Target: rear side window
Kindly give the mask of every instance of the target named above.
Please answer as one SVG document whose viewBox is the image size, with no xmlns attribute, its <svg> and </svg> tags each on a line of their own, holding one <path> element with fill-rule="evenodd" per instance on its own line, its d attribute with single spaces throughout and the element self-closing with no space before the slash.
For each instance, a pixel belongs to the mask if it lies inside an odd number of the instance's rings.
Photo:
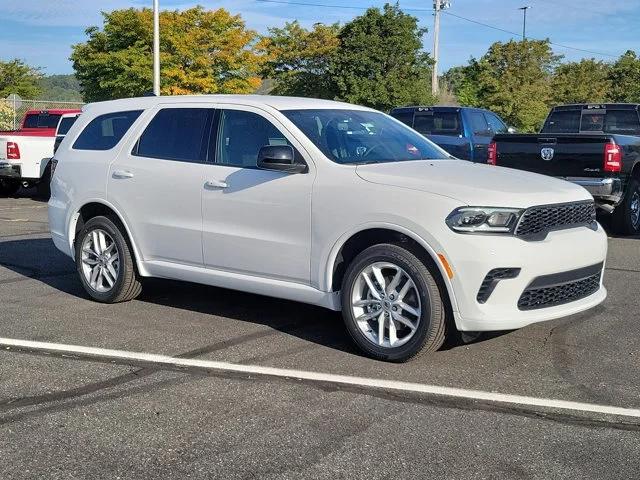
<svg viewBox="0 0 640 480">
<path fill-rule="evenodd" d="M 25 117 L 24 128 L 56 128 L 59 121 L 61 117 L 61 114 L 52 115 L 46 112 L 42 112 L 38 114 L 30 114 Z"/>
<path fill-rule="evenodd" d="M 462 133 L 460 118 L 458 112 L 428 112 L 424 113 L 416 113 L 413 128 L 420 133 L 424 135 L 447 135 L 456 136 Z"/>
<path fill-rule="evenodd" d="M 208 145 L 205 141 L 208 137 L 208 132 L 212 115 L 214 109 L 196 108 L 167 108 L 159 111 L 151 121 L 143 133 L 134 149 L 133 154 L 138 156 L 186 162 L 203 162 L 206 157 L 206 150 Z"/>
<path fill-rule="evenodd" d="M 546 122 L 542 130 L 542 133 L 579 133 L 581 116 L 581 112 L 578 110 L 571 110 L 567 111 L 556 111 L 551 113 Z"/>
<path fill-rule="evenodd" d="M 640 135 L 640 119 L 636 110 L 608 110 L 606 114 L 605 123 L 605 132 L 607 133 L 629 135 Z"/>
<path fill-rule="evenodd" d="M 414 115 L 413 111 L 393 111 L 389 114 L 393 117 L 402 122 L 410 127 L 413 127 L 413 121 Z"/>
<path fill-rule="evenodd" d="M 79 150 L 97 150 L 101 151 L 108 150 L 116 146 L 142 112 L 142 110 L 135 110 L 131 111 L 117 112 L 102 115 L 95 118 L 85 127 L 74 143 L 73 148 Z"/>
</svg>

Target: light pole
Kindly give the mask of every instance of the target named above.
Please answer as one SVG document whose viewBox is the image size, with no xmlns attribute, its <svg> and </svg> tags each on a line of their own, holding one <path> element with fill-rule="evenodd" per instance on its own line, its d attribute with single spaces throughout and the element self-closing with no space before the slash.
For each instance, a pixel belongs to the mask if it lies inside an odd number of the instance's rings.
<svg viewBox="0 0 640 480">
<path fill-rule="evenodd" d="M 153 89 L 154 95 L 159 96 L 160 94 L 160 43 L 159 20 L 159 0 L 153 0 Z"/>
<path fill-rule="evenodd" d="M 437 96 L 439 93 L 438 71 L 439 49 L 440 11 L 450 7 L 450 2 L 445 0 L 434 0 L 434 35 L 433 58 L 434 61 L 432 73 L 432 95 Z"/>
<path fill-rule="evenodd" d="M 521 7 L 518 9 L 523 11 L 523 31 L 522 38 L 523 36 L 523 41 L 526 40 L 526 24 L 527 10 L 531 8 L 530 6 L 523 6 L 525 7 Z"/>
</svg>

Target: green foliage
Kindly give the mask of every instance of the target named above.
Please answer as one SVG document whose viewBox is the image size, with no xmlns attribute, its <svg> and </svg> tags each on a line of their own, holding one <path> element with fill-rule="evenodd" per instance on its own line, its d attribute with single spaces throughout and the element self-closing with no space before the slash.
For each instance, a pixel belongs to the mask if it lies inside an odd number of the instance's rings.
<svg viewBox="0 0 640 480">
<path fill-rule="evenodd" d="M 319 98 L 331 98 L 335 96 L 334 86 L 329 76 L 329 69 L 332 57 L 335 53 L 339 43 L 338 37 L 339 29 L 338 24 L 328 25 L 316 23 L 310 31 L 304 28 L 297 22 L 286 23 L 283 28 L 270 28 L 268 36 L 262 36 L 257 46 L 258 51 L 263 54 L 263 61 L 262 76 L 274 81 L 270 94 L 300 96 Z"/>
<path fill-rule="evenodd" d="M 554 55 L 548 40 L 526 40 L 517 42 L 513 41 L 505 43 L 498 42 L 493 44 L 479 62 L 478 85 L 481 106 L 497 113 L 511 125 L 525 132 L 533 132 L 539 128 L 548 113 L 548 106 L 552 98 L 551 79 L 555 67 L 561 57 Z"/>
<path fill-rule="evenodd" d="M 398 6 L 386 4 L 382 11 L 375 8 L 368 9 L 365 14 L 344 25 L 338 36 L 339 45 L 333 57 L 330 68 L 331 79 L 335 86 L 337 98 L 348 102 L 360 104 L 387 111 L 393 107 L 410 104 L 428 104 L 434 101 L 430 91 L 431 62 L 428 54 L 422 51 L 422 37 L 426 30 L 419 28 L 417 19 L 402 12 Z"/>
<path fill-rule="evenodd" d="M 471 58 L 468 65 L 454 67 L 447 71 L 443 76 L 443 83 L 453 90 L 459 103 L 465 106 L 477 107 L 480 106 L 480 90 L 478 80 L 480 70 L 480 66 L 475 58 Z"/>
<path fill-rule="evenodd" d="M 182 11 L 162 11 L 160 17 L 161 43 L 161 90 L 163 94 L 216 93 L 251 93 L 261 84 L 258 75 L 260 59 L 251 47 L 256 36 L 255 32 L 246 29 L 240 15 L 232 15 L 223 9 L 209 11 L 199 6 Z M 86 30 L 88 41 L 74 46 L 71 58 L 86 101 L 95 101 L 126 97 L 138 96 L 152 90 L 152 42 L 153 34 L 152 11 L 146 8 L 139 10 L 131 8 L 104 13 L 104 28 L 92 27 Z"/>
<path fill-rule="evenodd" d="M 0 99 L 0 131 L 7 131 L 13 129 L 13 124 L 14 114 L 13 109 L 10 103 L 6 101 Z"/>
<path fill-rule="evenodd" d="M 611 67 L 611 71 L 609 77 L 611 84 L 611 88 L 609 96 L 612 101 L 619 102 L 640 103 L 640 59 L 635 52 L 629 50 L 618 59 Z"/>
<path fill-rule="evenodd" d="M 584 59 L 578 62 L 565 63 L 558 66 L 555 72 L 552 83 L 552 104 L 581 103 L 597 103 L 606 101 L 611 87 L 611 85 L 608 79 L 610 72 L 610 66 L 606 63 L 592 59 Z"/>
<path fill-rule="evenodd" d="M 82 102 L 82 97 L 80 84 L 73 74 L 68 75 L 54 75 L 43 77 L 38 81 L 41 92 L 37 99 L 76 102 Z"/>
<path fill-rule="evenodd" d="M 35 98 L 40 92 L 40 88 L 38 82 L 42 75 L 39 69 L 27 65 L 19 59 L 15 59 L 7 62 L 0 61 L 0 99 L 4 99 L 11 94 L 18 94 L 20 97 L 30 99 Z"/>
</svg>

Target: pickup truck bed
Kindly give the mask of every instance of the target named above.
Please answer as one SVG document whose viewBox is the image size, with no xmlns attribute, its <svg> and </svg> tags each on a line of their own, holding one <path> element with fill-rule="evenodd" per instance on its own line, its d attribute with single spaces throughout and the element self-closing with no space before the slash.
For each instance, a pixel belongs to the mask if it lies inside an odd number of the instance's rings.
<svg viewBox="0 0 640 480">
<path fill-rule="evenodd" d="M 561 178 L 583 186 L 592 194 L 599 208 L 613 215 L 613 226 L 620 234 L 640 234 L 640 136 L 591 131 L 579 131 L 579 125 L 585 125 L 585 117 L 589 118 L 587 127 L 593 125 L 592 116 L 606 116 L 610 112 L 624 112 L 626 120 L 632 121 L 638 110 L 631 105 L 611 105 L 558 107 L 552 111 L 540 134 L 515 134 L 494 136 L 490 149 L 495 152 L 494 164 L 504 167 L 514 168 Z M 552 130 L 569 130 L 559 122 L 567 120 L 567 115 L 575 115 L 577 120 L 573 119 L 571 125 L 576 125 L 576 133 L 557 133 Z M 607 123 L 601 120 L 600 130 L 606 129 Z M 637 127 L 640 132 L 640 118 Z"/>
</svg>

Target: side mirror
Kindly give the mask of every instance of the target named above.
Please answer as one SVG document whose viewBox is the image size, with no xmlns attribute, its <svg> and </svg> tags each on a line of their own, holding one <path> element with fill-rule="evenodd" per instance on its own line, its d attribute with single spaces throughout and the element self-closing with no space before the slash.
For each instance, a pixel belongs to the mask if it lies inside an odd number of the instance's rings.
<svg viewBox="0 0 640 480">
<path fill-rule="evenodd" d="M 508 127 L 507 131 L 509 134 L 513 134 L 517 133 L 517 131 L 514 127 L 510 126 L 511 127 Z"/>
<path fill-rule="evenodd" d="M 265 170 L 280 171 L 290 173 L 303 173 L 307 171 L 307 164 L 296 163 L 295 158 L 295 153 L 293 147 L 286 145 L 269 145 L 261 148 L 258 154 L 257 163 L 257 167 Z"/>
</svg>

